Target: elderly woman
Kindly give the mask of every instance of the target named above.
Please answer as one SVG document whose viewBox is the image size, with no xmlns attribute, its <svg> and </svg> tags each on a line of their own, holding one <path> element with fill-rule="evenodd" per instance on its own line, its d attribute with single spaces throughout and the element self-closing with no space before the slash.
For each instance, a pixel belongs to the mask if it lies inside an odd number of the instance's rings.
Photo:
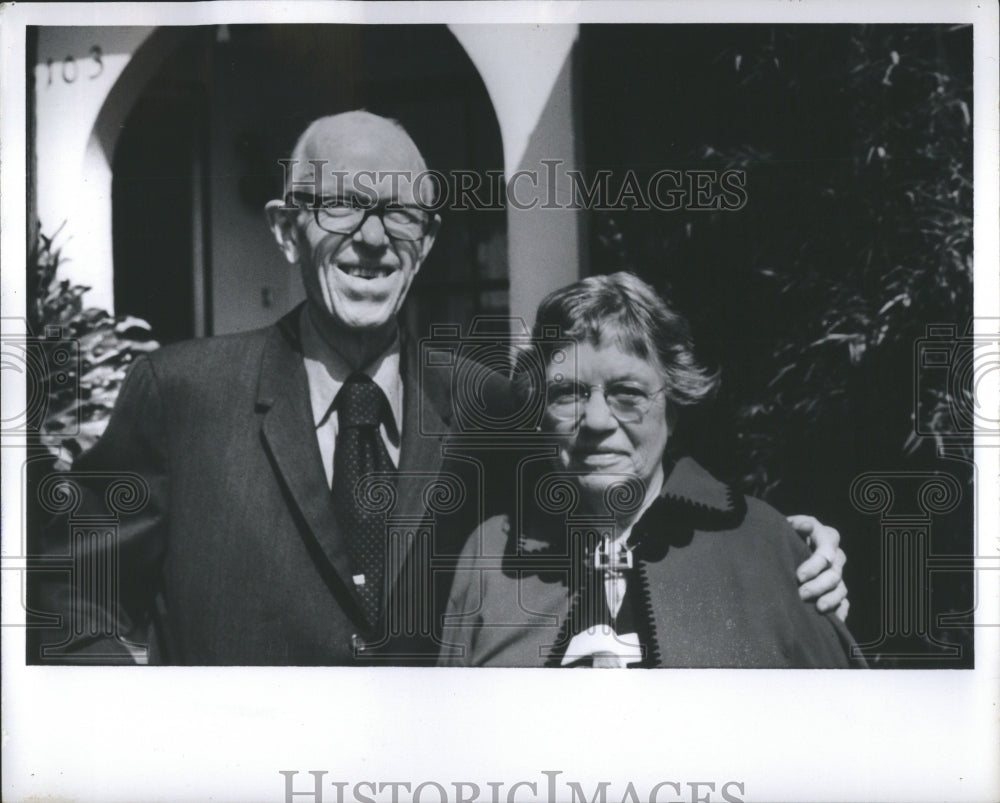
<svg viewBox="0 0 1000 803">
<path fill-rule="evenodd" d="M 714 392 L 718 380 L 695 362 L 688 324 L 636 276 L 620 273 L 589 278 L 548 295 L 537 311 L 534 345 L 519 356 L 515 379 L 544 408 L 541 429 L 552 436 L 551 453 L 540 461 L 522 463 L 519 509 L 485 521 L 470 538 L 460 560 L 446 615 L 441 664 L 511 666 L 848 667 L 852 638 L 840 620 L 799 599 L 794 570 L 810 553 L 783 517 L 763 502 L 736 493 L 687 456 L 669 457 L 667 447 L 681 408 L 699 403 Z M 542 337 L 557 330 L 562 337 Z"/>
</svg>

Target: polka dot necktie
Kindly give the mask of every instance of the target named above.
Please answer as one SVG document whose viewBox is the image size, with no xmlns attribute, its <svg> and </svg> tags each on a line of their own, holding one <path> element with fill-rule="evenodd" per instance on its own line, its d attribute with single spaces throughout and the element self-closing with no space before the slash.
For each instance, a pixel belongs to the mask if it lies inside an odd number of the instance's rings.
<svg viewBox="0 0 1000 803">
<path fill-rule="evenodd" d="M 367 375 L 356 373 L 349 377 L 337 395 L 338 431 L 335 448 L 332 499 L 338 523 L 347 542 L 357 590 L 362 600 L 364 613 L 370 625 L 377 623 L 382 603 L 387 553 L 385 514 L 369 512 L 355 500 L 355 491 L 359 482 L 368 474 L 394 472 L 394 467 L 379 431 L 379 426 L 389 412 L 388 401 L 379 386 Z"/>
</svg>

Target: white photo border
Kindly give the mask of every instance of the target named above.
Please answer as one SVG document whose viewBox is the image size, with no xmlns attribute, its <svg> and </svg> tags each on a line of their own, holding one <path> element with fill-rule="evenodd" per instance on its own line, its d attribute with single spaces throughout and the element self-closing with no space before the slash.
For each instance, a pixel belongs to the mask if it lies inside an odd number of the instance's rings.
<svg viewBox="0 0 1000 803">
<path fill-rule="evenodd" d="M 478 783 L 482 800 L 506 800 L 516 782 L 530 783 L 513 793 L 516 800 L 544 800 L 549 777 L 577 782 L 589 796 L 601 781 L 609 781 L 608 800 L 621 800 L 630 782 L 642 800 L 660 782 L 662 800 L 722 799 L 725 783 L 730 795 L 749 801 L 984 801 L 1000 799 L 1000 630 L 990 626 L 976 628 L 975 669 L 881 672 L 695 670 L 622 673 L 613 680 L 599 673 L 520 670 L 229 668 L 73 668 L 25 666 L 22 630 L 3 628 L 3 796 L 5 800 L 186 801 L 286 801 L 284 771 L 294 771 L 294 792 L 312 790 L 310 771 L 324 771 L 324 801 L 354 798 L 357 783 L 435 782 L 455 795 L 455 783 Z M 290 22 L 394 23 L 743 22 L 966 22 L 974 24 L 975 104 L 975 316 L 998 318 L 998 57 L 996 4 L 968 2 L 734 2 L 355 3 L 16 3 L 0 9 L 0 142 L 0 187 L 3 317 L 23 317 L 25 246 L 25 25 L 131 25 Z M 998 559 L 998 443 L 977 444 L 977 555 Z M 23 449 L 2 449 L 3 556 L 19 554 Z M 1000 608 L 1000 572 L 982 571 L 977 578 L 979 615 Z M 3 571 L 4 623 L 15 620 L 21 603 L 16 564 Z M 3 373 L 4 410 L 23 408 L 24 384 Z M 440 799 L 433 785 L 424 788 L 423 800 Z M 387 785 L 378 800 L 392 799 Z M 295 803 L 316 798 L 297 793 Z"/>
</svg>

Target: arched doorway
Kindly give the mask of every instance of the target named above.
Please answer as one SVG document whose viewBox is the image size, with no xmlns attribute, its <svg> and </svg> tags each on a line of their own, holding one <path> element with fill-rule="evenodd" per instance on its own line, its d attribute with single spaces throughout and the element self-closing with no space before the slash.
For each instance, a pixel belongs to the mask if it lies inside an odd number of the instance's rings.
<svg viewBox="0 0 1000 803">
<path fill-rule="evenodd" d="M 431 168 L 444 172 L 502 170 L 503 158 L 499 127 L 483 83 L 461 46 L 444 26 L 244 25 L 184 29 L 171 53 L 135 97 L 114 148 L 112 192 L 116 311 L 147 317 L 161 342 L 248 329 L 271 322 L 302 298 L 299 279 L 279 255 L 264 224 L 263 204 L 280 193 L 282 174 L 278 160 L 288 154 L 298 134 L 314 117 L 360 107 L 399 120 L 413 136 Z M 466 325 L 477 314 L 507 314 L 508 304 L 505 212 L 499 203 L 491 212 L 444 208 L 442 232 L 411 292 L 405 311 L 408 326 L 421 335 L 435 322 Z"/>
</svg>

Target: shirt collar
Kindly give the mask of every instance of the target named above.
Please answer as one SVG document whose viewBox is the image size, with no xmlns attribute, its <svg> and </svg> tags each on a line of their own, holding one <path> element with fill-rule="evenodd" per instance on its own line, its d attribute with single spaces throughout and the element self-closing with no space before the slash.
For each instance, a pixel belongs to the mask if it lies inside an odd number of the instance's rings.
<svg viewBox="0 0 1000 803">
<path fill-rule="evenodd" d="M 314 426 L 318 428 L 328 420 L 333 408 L 333 404 L 343 384 L 353 371 L 343 356 L 324 339 L 316 329 L 308 312 L 307 307 L 303 306 L 299 324 L 304 363 L 307 375 L 311 407 Z M 361 371 L 367 375 L 379 386 L 387 398 L 395 427 L 394 438 L 398 439 L 402 429 L 403 389 L 400 374 L 400 342 L 398 334 L 386 350 Z"/>
</svg>

